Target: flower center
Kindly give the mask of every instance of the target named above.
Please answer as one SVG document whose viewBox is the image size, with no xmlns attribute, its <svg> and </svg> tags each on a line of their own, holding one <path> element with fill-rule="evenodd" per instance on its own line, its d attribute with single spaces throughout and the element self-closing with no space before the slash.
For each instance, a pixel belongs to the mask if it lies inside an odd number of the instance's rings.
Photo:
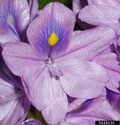
<svg viewBox="0 0 120 125">
<path fill-rule="evenodd" d="M 56 76 L 60 77 L 58 76 L 63 76 L 63 74 L 60 67 L 59 67 L 55 64 L 51 58 L 48 58 L 46 61 L 47 67 L 48 65 L 49 70 L 52 75 Z"/>
</svg>

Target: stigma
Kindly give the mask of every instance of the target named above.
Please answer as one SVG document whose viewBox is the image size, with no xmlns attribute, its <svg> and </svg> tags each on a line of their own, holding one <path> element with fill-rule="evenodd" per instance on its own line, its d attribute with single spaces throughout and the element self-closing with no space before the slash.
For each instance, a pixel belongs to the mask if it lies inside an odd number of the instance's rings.
<svg viewBox="0 0 120 125">
<path fill-rule="evenodd" d="M 48 44 L 51 46 L 53 46 L 57 43 L 59 39 L 57 35 L 55 35 L 57 34 L 53 32 L 49 38 L 48 40 Z"/>
</svg>

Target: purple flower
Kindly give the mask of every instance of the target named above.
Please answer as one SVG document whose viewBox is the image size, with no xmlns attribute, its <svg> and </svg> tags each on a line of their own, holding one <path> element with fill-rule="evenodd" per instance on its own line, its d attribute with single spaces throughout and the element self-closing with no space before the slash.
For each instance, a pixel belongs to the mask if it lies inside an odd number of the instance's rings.
<svg viewBox="0 0 120 125">
<path fill-rule="evenodd" d="M 30 107 L 30 104 L 26 96 L 25 95 L 23 88 L 20 82 L 16 81 L 16 79 L 9 76 L 4 75 L 4 77 L 3 77 L 2 73 L 1 76 L 4 78 L 0 78 L 0 125 L 9 125 L 7 124 L 14 125 L 19 125 L 23 122 L 26 117 L 27 114 Z"/>
<path fill-rule="evenodd" d="M 87 99 L 91 98 L 96 97 L 102 93 L 106 82 L 108 81 L 108 77 L 105 69 L 96 63 L 95 63 L 90 60 L 107 47 L 110 46 L 113 41 L 115 36 L 114 31 L 107 27 L 101 27 L 91 30 L 82 32 L 78 31 L 79 32 L 73 32 L 75 22 L 75 18 L 73 12 L 63 5 L 59 3 L 55 2 L 49 4 L 44 8 L 40 14 L 28 27 L 27 34 L 30 45 L 26 43 L 9 43 L 4 46 L 3 53 L 4 58 L 8 66 L 14 74 L 22 77 L 23 83 L 24 88 L 29 98 L 32 103 L 37 109 L 42 111 L 44 117 L 48 124 L 56 124 L 62 120 L 63 120 L 67 111 L 68 106 L 67 95 L 77 98 L 83 98 Z"/>
<path fill-rule="evenodd" d="M 60 124 L 61 125 L 63 122 L 63 124 L 74 125 L 91 125 L 95 124 L 95 121 L 102 120 L 102 121 L 111 120 L 118 120 L 120 119 L 120 115 L 111 105 L 108 101 L 105 94 L 103 95 L 102 95 L 96 98 L 92 99 L 90 99 L 82 103 L 82 105 L 81 105 L 73 110 L 73 111 L 67 113 L 66 117 L 65 118 Z"/>
<path fill-rule="evenodd" d="M 0 43 L 4 43 L 11 42 L 20 41 L 20 36 L 22 33 L 26 28 L 29 22 L 30 18 L 30 10 L 29 6 L 27 2 L 27 0 L 2 0 L 0 4 Z"/>
<path fill-rule="evenodd" d="M 88 24 L 97 25 L 97 26 L 102 25 L 106 25 L 111 27 L 115 30 L 118 35 L 120 35 L 120 1 L 116 0 L 88 0 L 89 4 L 89 5 L 85 7 L 81 10 L 79 14 L 79 18 L 83 21 L 87 22 Z"/>
</svg>

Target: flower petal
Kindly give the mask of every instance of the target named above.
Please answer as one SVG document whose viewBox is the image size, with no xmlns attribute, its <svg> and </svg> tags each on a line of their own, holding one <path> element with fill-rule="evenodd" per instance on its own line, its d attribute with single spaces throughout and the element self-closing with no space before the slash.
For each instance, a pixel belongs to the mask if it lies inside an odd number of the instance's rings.
<svg viewBox="0 0 120 125">
<path fill-rule="evenodd" d="M 34 53 L 32 49 L 29 44 L 20 42 L 18 43 L 9 43 L 5 45 L 3 51 L 3 55 L 7 65 L 14 74 L 17 75 L 21 76 L 25 69 L 27 70 L 27 68 L 29 69 L 34 65 L 36 65 L 36 68 L 39 68 L 37 67 L 39 64 L 39 67 L 41 63 L 39 59 Z"/>
<path fill-rule="evenodd" d="M 107 48 L 114 42 L 115 34 L 113 30 L 111 28 L 107 27 L 97 27 L 99 28 L 95 28 L 90 30 L 79 32 L 75 32 L 72 37 L 71 41 L 68 48 L 65 53 L 61 56 L 60 56 L 55 59 L 59 61 L 66 58 L 67 59 L 75 59 L 77 58 L 90 60 L 96 56 Z"/>
<path fill-rule="evenodd" d="M 84 98 L 86 99 L 96 97 L 102 93 L 105 86 L 105 84 L 108 80 L 108 77 L 106 72 L 105 69 L 95 63 L 87 61 L 85 61 L 78 59 L 70 59 L 68 60 L 64 60 L 61 65 L 61 69 L 63 73 L 63 75 L 60 79 L 61 84 L 64 90 L 69 96 L 79 98 Z"/>
<path fill-rule="evenodd" d="M 76 16 L 78 14 L 81 9 L 81 1 L 79 0 L 73 0 L 72 4 L 73 6 L 73 11 L 75 14 Z"/>
<path fill-rule="evenodd" d="M 27 98 L 25 97 L 21 97 L 21 98 L 14 101 L 14 103 L 11 108 L 10 111 L 5 118 L 1 121 L 0 122 L 1 125 L 4 125 L 7 124 L 5 125 L 9 124 L 14 125 L 21 124 L 26 117 L 29 109 L 30 108 L 30 104 Z"/>
<path fill-rule="evenodd" d="M 30 21 L 32 21 L 38 14 L 38 9 L 39 5 L 38 4 L 38 0 L 30 0 L 30 3 L 29 4 L 31 13 L 29 14 L 31 14 L 30 17 Z"/>
<path fill-rule="evenodd" d="M 106 54 L 103 53 L 93 59 L 93 61 L 99 64 L 105 68 L 107 70 L 109 78 L 109 82 L 106 84 L 107 88 L 108 88 L 116 92 L 120 92 L 118 91 L 120 79 L 119 75 L 120 77 L 120 69 L 119 62 L 117 58 L 117 55 L 111 52 L 110 52 Z"/>
<path fill-rule="evenodd" d="M 8 95 L 15 92 L 14 87 L 0 78 L 0 121 L 6 116 L 12 107 L 12 106 L 14 102 L 15 101 L 12 101 L 8 103 L 4 104 L 6 103 L 1 103 L 1 102 L 4 98 L 5 95 Z"/>
<path fill-rule="evenodd" d="M 47 107 L 43 109 L 42 112 L 43 115 L 48 124 L 56 124 L 64 119 L 65 115 L 66 114 L 68 105 L 67 98 L 66 94 L 65 94 L 60 85 L 60 84 L 59 80 L 54 79 L 56 78 L 51 78 L 47 75 L 46 79 L 47 79 L 43 85 L 41 91 L 43 94 L 44 95 L 42 99 L 46 106 Z"/>
<path fill-rule="evenodd" d="M 47 59 L 49 55 L 53 57 L 56 56 L 60 53 L 64 51 L 67 47 L 68 46 L 70 37 L 73 30 L 75 21 L 75 17 L 72 11 L 66 7 L 62 4 L 55 2 L 53 3 L 51 3 L 46 6 L 35 20 L 31 23 L 29 27 L 28 26 L 27 34 L 29 41 L 32 46 L 36 51 L 37 53 L 41 58 L 42 59 Z M 55 33 L 57 35 L 58 39 L 57 43 L 53 46 L 52 47 L 50 46 L 48 42 L 48 40 L 50 37 L 52 33 Z M 51 49 L 52 48 L 52 52 Z M 51 51 L 51 53 L 49 52 Z"/>
<path fill-rule="evenodd" d="M 59 122 L 64 119 L 65 115 L 67 111 L 68 106 L 67 97 L 63 90 L 62 89 L 60 85 L 59 80 L 54 79 L 56 78 L 51 78 L 47 68 L 40 72 L 36 72 L 33 74 L 31 79 L 28 75 L 28 72 L 27 75 L 24 71 L 24 76 L 23 78 L 25 82 L 24 83 L 27 87 L 28 91 L 26 91 L 27 96 L 29 93 L 29 98 L 32 103 L 38 110 L 42 110 L 43 115 L 48 124 L 55 124 Z"/>
<path fill-rule="evenodd" d="M 91 4 L 96 5 L 100 4 L 109 6 L 114 7 L 120 9 L 120 2 L 117 0 L 88 0 L 88 3 Z"/>
<path fill-rule="evenodd" d="M 87 6 L 81 10 L 79 14 L 79 18 L 83 21 L 87 22 L 88 24 L 97 25 L 105 25 L 114 26 L 118 24 L 119 22 L 120 14 L 120 10 L 116 9 L 116 8 L 103 5 L 91 5 Z"/>
</svg>

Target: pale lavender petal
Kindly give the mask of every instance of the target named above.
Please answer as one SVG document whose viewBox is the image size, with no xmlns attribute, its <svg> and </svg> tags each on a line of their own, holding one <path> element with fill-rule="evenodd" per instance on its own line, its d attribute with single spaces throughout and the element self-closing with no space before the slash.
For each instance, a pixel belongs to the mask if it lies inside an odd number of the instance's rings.
<svg viewBox="0 0 120 125">
<path fill-rule="evenodd" d="M 74 14 L 77 15 L 81 9 L 81 1 L 79 0 L 73 0 L 72 3 L 73 6 L 72 6 Z"/>
<path fill-rule="evenodd" d="M 24 125 L 41 125 L 43 124 L 39 121 L 31 119 L 27 119 L 26 121 L 21 124 Z"/>
<path fill-rule="evenodd" d="M 31 0 L 29 1 L 30 3 L 29 2 L 30 10 L 30 21 L 32 21 L 38 14 L 38 6 L 39 8 L 38 4 L 38 0 Z"/>
<path fill-rule="evenodd" d="M 5 118 L 1 121 L 0 122 L 1 125 L 5 125 L 9 124 L 13 125 L 17 125 L 21 124 L 26 117 L 29 109 L 30 108 L 30 104 L 27 98 L 25 97 L 21 97 L 21 98 L 14 101 L 14 103 L 11 108 L 10 111 Z"/>
<path fill-rule="evenodd" d="M 107 70 L 109 77 L 109 82 L 106 84 L 107 88 L 108 88 L 116 92 L 120 92 L 118 91 L 120 80 L 120 76 L 119 78 L 120 74 L 120 70 L 119 61 L 116 59 L 118 58 L 117 55 L 111 52 L 110 52 L 106 54 L 102 53 L 94 58 L 93 61 L 94 61 L 102 66 Z"/>
<path fill-rule="evenodd" d="M 6 63 L 10 69 L 13 73 L 20 76 L 25 71 L 23 70 L 27 70 L 31 69 L 31 73 L 33 69 L 30 68 L 33 66 L 33 65 L 37 67 L 36 68 L 38 68 L 38 66 L 42 66 L 39 64 L 41 64 L 40 60 L 35 54 L 32 49 L 30 45 L 26 43 L 18 42 L 20 43 L 9 43 L 4 46 L 3 53 L 4 58 L 6 62 Z"/>
<path fill-rule="evenodd" d="M 63 120 L 67 111 L 68 106 L 67 97 L 65 93 L 62 89 L 60 85 L 60 84 L 59 80 L 54 79 L 56 78 L 50 78 L 49 75 L 48 77 L 49 73 L 46 78 L 47 79 L 43 85 L 40 87 L 42 87 L 41 92 L 43 93 L 43 97 L 42 99 L 46 106 L 47 107 L 43 109 L 42 112 L 43 115 L 45 119 L 48 124 L 55 124 Z"/>
<path fill-rule="evenodd" d="M 2 125 L 9 124 L 13 125 L 16 124 L 16 125 L 22 122 L 25 118 L 29 109 L 30 105 L 30 104 L 27 98 L 25 97 L 23 92 L 18 90 L 18 89 L 13 86 L 12 85 L 12 84 L 5 81 L 0 78 L 0 124 Z"/>
<path fill-rule="evenodd" d="M 120 1 L 118 0 L 88 0 L 88 3 L 91 4 L 96 5 L 100 4 L 109 6 L 114 7 L 120 9 Z"/>
<path fill-rule="evenodd" d="M 90 5 L 85 7 L 80 11 L 79 16 L 79 18 L 83 21 L 87 22 L 88 24 L 97 25 L 108 25 L 112 27 L 117 27 L 119 23 L 120 15 L 120 10 L 119 10 L 115 8 L 103 5 Z"/>
<path fill-rule="evenodd" d="M 5 95 L 8 95 L 15 92 L 14 87 L 6 82 L 0 78 L 0 121 L 7 115 L 11 108 L 14 102 L 15 101 L 12 101 L 8 103 L 2 103 L 2 101 L 5 97 Z"/>
<path fill-rule="evenodd" d="M 28 28 L 27 33 L 28 38 L 30 43 L 35 50 L 38 55 L 39 55 L 41 59 L 47 59 L 48 57 L 49 56 L 54 57 L 63 52 L 64 52 L 67 47 L 69 43 L 70 37 L 72 33 L 74 26 L 75 21 L 75 17 L 72 11 L 66 7 L 62 4 L 56 2 L 48 4 L 44 9 L 43 9 L 41 14 L 32 22 Z M 48 44 L 48 40 L 51 35 L 53 32 L 57 35 L 59 39 L 57 43 L 52 47 Z"/>
<path fill-rule="evenodd" d="M 108 78 L 106 70 L 99 65 L 95 63 L 87 61 L 85 61 L 78 59 L 69 59 L 67 60 L 66 60 L 59 62 L 59 64 L 63 73 L 63 76 L 60 77 L 60 82 L 64 90 L 69 96 L 79 98 L 84 98 L 86 99 L 96 97 L 102 93 L 105 86 L 105 84 L 108 80 Z"/>
<path fill-rule="evenodd" d="M 28 72 L 27 75 L 24 71 L 24 80 L 28 90 L 27 95 L 29 95 L 29 98 L 32 103 L 38 110 L 42 110 L 43 115 L 45 119 L 48 124 L 55 124 L 59 122 L 64 119 L 65 115 L 67 111 L 68 106 L 67 97 L 63 90 L 62 89 L 60 85 L 60 84 L 59 80 L 54 79 L 56 78 L 51 78 L 47 68 L 43 70 L 45 71 L 37 72 L 33 73 L 35 74 L 31 74 L 32 78 L 30 78 L 30 72 L 28 77 Z M 34 87 L 33 85 L 34 83 Z"/>
<path fill-rule="evenodd" d="M 7 33 L 8 34 L 3 35 L 5 34 L 0 34 L 0 42 L 1 44 L 12 42 L 18 42 L 19 40 L 17 36 L 13 34 Z M 4 45 L 2 45 L 2 46 L 3 46 Z"/>
<path fill-rule="evenodd" d="M 74 33 L 70 42 L 70 44 L 68 48 L 65 53 L 61 56 L 57 57 L 56 60 L 61 61 L 65 59 L 66 57 L 66 61 L 68 59 L 74 59 L 78 58 L 83 59 L 90 60 L 96 56 L 100 53 L 104 51 L 107 48 L 114 42 L 115 34 L 113 30 L 111 28 L 107 27 L 97 27 L 99 28 L 95 28 L 90 30 L 80 32 L 76 32 Z"/>
<path fill-rule="evenodd" d="M 10 111 L 14 103 L 14 101 L 12 101 L 10 102 L 5 104 L 4 102 L 4 104 L 0 104 L 0 121 L 4 119 Z"/>
</svg>

